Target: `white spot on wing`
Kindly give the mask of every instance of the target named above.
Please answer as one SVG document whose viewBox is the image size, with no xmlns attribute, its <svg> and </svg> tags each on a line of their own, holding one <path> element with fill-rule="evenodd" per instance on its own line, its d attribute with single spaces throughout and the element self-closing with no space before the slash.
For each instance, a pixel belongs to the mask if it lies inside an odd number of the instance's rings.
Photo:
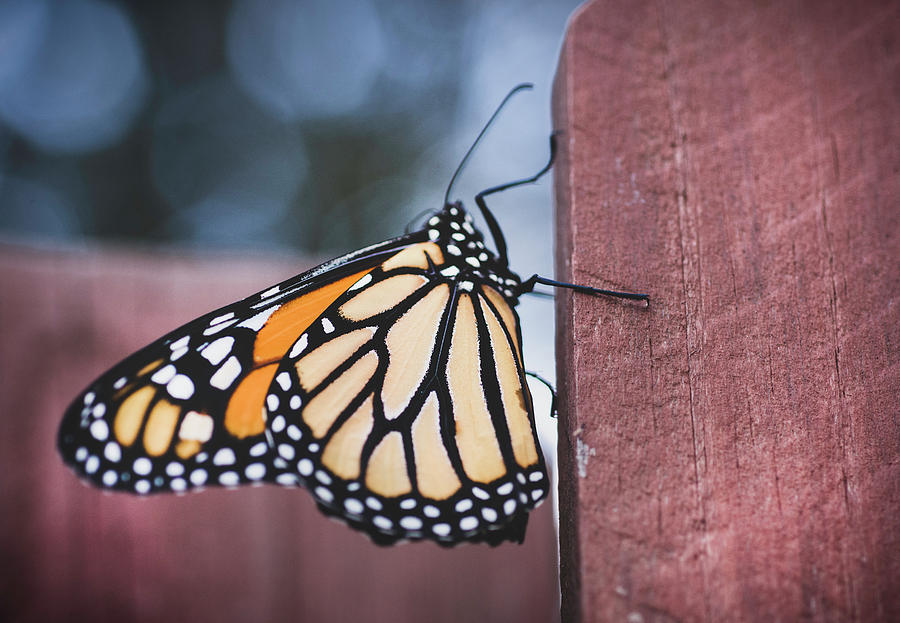
<svg viewBox="0 0 900 623">
<path fill-rule="evenodd" d="M 228 389 L 241 372 L 241 367 L 239 361 L 235 356 L 231 356 L 225 362 L 210 378 L 210 385 L 223 390 Z"/>
<path fill-rule="evenodd" d="M 239 477 L 237 473 L 233 471 L 229 471 L 223 473 L 219 475 L 219 480 L 220 484 L 227 486 L 236 486 L 239 482 Z"/>
<path fill-rule="evenodd" d="M 312 474 L 314 467 L 312 462 L 309 458 L 304 458 L 299 461 L 297 467 L 298 472 L 302 475 L 307 477 Z"/>
<path fill-rule="evenodd" d="M 333 482 L 332 481 L 329 475 L 323 471 L 319 470 L 321 471 L 316 472 L 316 479 L 320 481 L 322 484 L 329 485 Z"/>
<path fill-rule="evenodd" d="M 245 470 L 245 474 L 248 479 L 253 480 L 258 480 L 262 478 L 265 474 L 265 466 L 261 463 L 254 463 L 247 466 Z"/>
<path fill-rule="evenodd" d="M 217 452 L 213 458 L 213 463 L 216 465 L 230 465 L 234 463 L 236 458 L 234 453 L 232 449 L 228 448 L 222 448 Z"/>
<path fill-rule="evenodd" d="M 258 332 L 265 324 L 268 319 L 280 306 L 273 306 L 236 325 L 239 327 L 244 327 Z"/>
<path fill-rule="evenodd" d="M 190 336 L 186 335 L 173 342 L 169 345 L 170 349 L 174 351 L 186 347 L 189 342 Z"/>
<path fill-rule="evenodd" d="M 231 319 L 235 316 L 233 312 L 228 312 L 228 313 L 218 316 L 212 319 L 209 324 L 211 326 L 217 325 Z"/>
<path fill-rule="evenodd" d="M 191 379 L 185 375 L 181 374 L 176 374 L 169 382 L 166 387 L 167 391 L 173 398 L 180 399 L 188 399 L 194 394 L 194 385 Z"/>
<path fill-rule="evenodd" d="M 114 462 L 118 462 L 121 458 L 121 447 L 115 441 L 111 441 L 106 444 L 104 451 L 104 455 L 109 461 Z"/>
<path fill-rule="evenodd" d="M 230 320 L 232 321 L 223 322 L 219 324 L 209 327 L 203 331 L 203 335 L 212 335 L 221 331 L 233 325 L 237 320 Z"/>
<path fill-rule="evenodd" d="M 305 332 L 297 341 L 293 346 L 289 354 L 289 358 L 296 358 L 300 354 L 301 354 L 306 347 L 308 343 L 308 336 Z"/>
<path fill-rule="evenodd" d="M 140 457 L 134 461 L 133 466 L 133 471 L 140 475 L 146 475 L 150 473 L 152 469 L 152 464 L 150 460 L 144 457 Z"/>
<path fill-rule="evenodd" d="M 201 354 L 205 358 L 213 365 L 217 365 L 231 352 L 235 339 L 231 336 L 225 336 L 215 340 L 202 349 Z"/>
<path fill-rule="evenodd" d="M 459 523 L 460 528 L 465 531 L 473 530 L 478 526 L 478 521 L 476 517 L 468 516 L 461 519 Z"/>
<path fill-rule="evenodd" d="M 367 273 L 351 286 L 347 289 L 351 291 L 356 290 L 365 286 L 372 281 L 372 277 L 371 273 Z"/>
<path fill-rule="evenodd" d="M 161 368 L 151 376 L 151 381 L 163 385 L 167 384 L 176 374 L 176 368 L 170 364 Z"/>
<path fill-rule="evenodd" d="M 281 473 L 276 478 L 276 482 L 281 485 L 286 486 L 296 486 L 298 483 L 297 478 L 293 474 L 287 473 Z"/>
<path fill-rule="evenodd" d="M 92 436 L 99 441 L 104 441 L 107 439 L 109 432 L 109 428 L 104 420 L 95 420 L 90 427 L 90 431 Z"/>
<path fill-rule="evenodd" d="M 364 507 L 362 503 L 358 500 L 354 498 L 349 498 L 344 501 L 344 506 L 347 511 L 354 514 L 360 514 L 364 511 Z"/>
<path fill-rule="evenodd" d="M 417 530 L 422 528 L 423 524 L 422 520 L 416 517 L 412 516 L 406 516 L 401 518 L 399 522 L 401 526 L 405 529 L 410 530 Z"/>
<path fill-rule="evenodd" d="M 190 478 L 191 483 L 198 487 L 202 485 L 206 482 L 208 475 L 206 470 L 201 468 L 195 470 L 191 473 Z"/>
<path fill-rule="evenodd" d="M 433 526 L 432 530 L 436 535 L 441 536 L 446 536 L 450 534 L 451 528 L 449 524 L 444 523 L 440 523 Z"/>
<path fill-rule="evenodd" d="M 185 440 L 195 440 L 204 443 L 210 439 L 212 435 L 214 423 L 212 418 L 208 415 L 200 413 L 196 411 L 189 411 L 182 422 L 179 432 L 179 438 Z"/>
<path fill-rule="evenodd" d="M 326 318 L 322 318 L 321 322 L 323 329 L 326 334 L 331 334 L 334 330 L 334 326 L 330 320 Z"/>
<path fill-rule="evenodd" d="M 275 379 L 283 391 L 287 391 L 291 385 L 291 379 L 289 373 L 283 371 L 277 375 Z"/>
</svg>

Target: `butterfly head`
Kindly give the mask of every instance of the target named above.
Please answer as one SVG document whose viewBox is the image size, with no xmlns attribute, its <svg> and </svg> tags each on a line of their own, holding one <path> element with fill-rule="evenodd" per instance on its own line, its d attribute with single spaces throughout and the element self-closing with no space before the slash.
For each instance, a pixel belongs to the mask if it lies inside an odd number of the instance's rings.
<svg viewBox="0 0 900 623">
<path fill-rule="evenodd" d="M 443 252 L 445 262 L 439 269 L 442 275 L 451 279 L 459 289 L 464 291 L 471 290 L 476 282 L 489 285 L 500 291 L 513 306 L 517 303 L 521 282 L 520 276 L 511 271 L 505 263 L 500 261 L 495 253 L 486 246 L 483 235 L 475 225 L 471 216 L 465 209 L 460 201 L 448 204 L 428 220 L 426 229 L 429 239 L 439 245 Z"/>
</svg>

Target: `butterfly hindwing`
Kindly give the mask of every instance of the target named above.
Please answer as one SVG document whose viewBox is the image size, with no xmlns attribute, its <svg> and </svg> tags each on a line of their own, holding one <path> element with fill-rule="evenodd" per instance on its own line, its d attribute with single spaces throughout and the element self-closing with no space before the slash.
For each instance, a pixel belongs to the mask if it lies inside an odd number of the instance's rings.
<svg viewBox="0 0 900 623">
<path fill-rule="evenodd" d="M 457 262 L 435 243 L 431 242 L 412 246 L 375 269 L 345 292 L 297 341 L 279 367 L 268 398 L 274 407 L 266 424 L 279 457 L 287 467 L 283 479 L 291 477 L 310 490 L 323 510 L 370 534 L 376 542 L 428 538 L 447 544 L 467 540 L 522 540 L 528 511 L 547 494 L 546 472 L 536 438 L 531 403 L 521 364 L 521 343 L 516 314 L 497 289 L 484 283 L 460 282 Z"/>
</svg>

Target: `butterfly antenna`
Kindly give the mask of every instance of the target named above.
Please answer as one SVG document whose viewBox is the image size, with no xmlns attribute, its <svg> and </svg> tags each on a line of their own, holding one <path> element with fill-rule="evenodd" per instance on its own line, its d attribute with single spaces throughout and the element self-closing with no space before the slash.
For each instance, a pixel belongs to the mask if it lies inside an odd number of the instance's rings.
<svg viewBox="0 0 900 623">
<path fill-rule="evenodd" d="M 467 163 L 471 155 L 482 138 L 509 100 L 517 93 L 523 90 L 529 90 L 533 89 L 533 84 L 529 83 L 522 83 L 513 88 L 504 98 L 482 129 L 470 147 L 465 154 L 450 180 L 444 196 L 444 205 L 448 204 L 451 190 L 457 178 Z"/>
<path fill-rule="evenodd" d="M 536 285 L 541 284 L 557 288 L 562 288 L 569 289 L 591 295 L 599 295 L 623 299 L 643 301 L 648 308 L 650 303 L 650 298 L 648 294 L 642 294 L 601 289 L 588 286 L 557 281 L 536 274 L 527 280 L 521 283 L 517 291 L 517 295 L 528 293 L 532 293 Z"/>
</svg>

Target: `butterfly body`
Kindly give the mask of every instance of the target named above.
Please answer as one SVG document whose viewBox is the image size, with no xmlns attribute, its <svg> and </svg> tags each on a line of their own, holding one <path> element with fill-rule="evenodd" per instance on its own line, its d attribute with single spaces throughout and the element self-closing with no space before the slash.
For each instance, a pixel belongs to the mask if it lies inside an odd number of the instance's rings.
<svg viewBox="0 0 900 623">
<path fill-rule="evenodd" d="M 528 512 L 548 494 L 548 481 L 534 426 L 534 413 L 522 363 L 521 332 L 514 308 L 523 288 L 521 279 L 507 268 L 505 255 L 491 252 L 462 205 L 454 202 L 431 216 L 423 229 L 340 257 L 234 304 L 198 318 L 139 351 L 99 378 L 66 411 L 57 442 L 64 460 L 86 481 L 105 488 L 143 494 L 266 482 L 307 488 L 323 511 L 370 535 L 377 543 L 429 539 L 440 543 L 522 541 Z"/>
</svg>

